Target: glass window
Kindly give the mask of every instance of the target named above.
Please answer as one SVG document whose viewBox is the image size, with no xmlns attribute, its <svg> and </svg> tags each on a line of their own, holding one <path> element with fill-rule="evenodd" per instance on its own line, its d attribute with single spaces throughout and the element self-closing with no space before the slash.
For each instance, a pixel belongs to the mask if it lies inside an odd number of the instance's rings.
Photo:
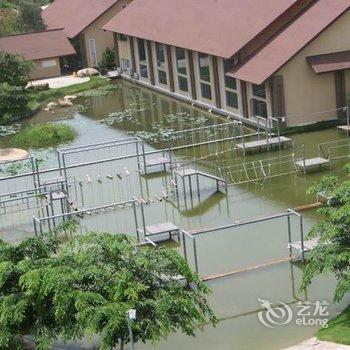
<svg viewBox="0 0 350 350">
<path fill-rule="evenodd" d="M 179 73 L 186 75 L 187 75 L 186 58 L 185 50 L 180 48 L 176 48 L 176 58 L 178 74 Z"/>
<path fill-rule="evenodd" d="M 156 51 L 157 67 L 158 67 L 165 70 L 166 69 L 165 54 L 165 48 L 163 44 L 156 43 Z"/>
<path fill-rule="evenodd" d="M 230 89 L 237 90 L 237 88 L 236 79 L 229 76 L 225 75 L 225 87 Z"/>
<path fill-rule="evenodd" d="M 127 36 L 123 34 L 117 34 L 117 37 L 119 41 L 127 41 Z"/>
<path fill-rule="evenodd" d="M 266 91 L 265 86 L 264 84 L 260 85 L 253 84 L 252 87 L 253 95 L 261 98 L 266 99 Z"/>
<path fill-rule="evenodd" d="M 187 78 L 180 76 L 178 76 L 178 79 L 179 89 L 182 91 L 188 92 L 188 83 Z"/>
<path fill-rule="evenodd" d="M 139 60 L 141 62 L 146 62 L 146 54 L 145 41 L 142 39 L 138 38 L 137 40 L 138 44 L 138 48 Z"/>
<path fill-rule="evenodd" d="M 140 75 L 142 78 L 146 78 L 147 80 L 148 76 L 148 69 L 147 65 L 141 64 L 140 65 Z"/>
<path fill-rule="evenodd" d="M 267 118 L 267 106 L 266 102 L 261 101 L 254 99 L 253 102 L 253 112 L 254 116 L 259 116 L 265 118 Z"/>
<path fill-rule="evenodd" d="M 203 98 L 210 100 L 212 99 L 211 88 L 211 86 L 207 84 L 203 83 L 201 83 L 201 94 Z"/>
<path fill-rule="evenodd" d="M 166 72 L 162 70 L 158 70 L 158 77 L 159 83 L 166 85 L 167 85 L 167 76 Z"/>
<path fill-rule="evenodd" d="M 209 55 L 200 53 L 198 55 L 199 67 L 199 71 L 200 79 L 206 81 L 210 82 L 210 62 Z"/>
<path fill-rule="evenodd" d="M 237 93 L 229 91 L 226 90 L 226 102 L 227 106 L 238 109 L 238 100 Z"/>
</svg>

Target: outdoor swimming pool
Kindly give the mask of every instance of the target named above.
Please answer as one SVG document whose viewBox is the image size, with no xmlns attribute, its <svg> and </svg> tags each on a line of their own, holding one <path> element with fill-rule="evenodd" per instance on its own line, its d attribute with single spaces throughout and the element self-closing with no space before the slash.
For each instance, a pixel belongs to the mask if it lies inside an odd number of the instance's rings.
<svg viewBox="0 0 350 350">
<path fill-rule="evenodd" d="M 158 173 L 140 177 L 135 171 L 136 167 L 131 159 L 71 170 L 71 175 L 82 179 L 84 195 L 79 197 L 85 207 L 128 199 L 132 196 L 152 198 L 153 202 L 144 206 L 147 225 L 169 221 L 186 230 L 217 226 L 281 212 L 296 206 L 315 202 L 314 195 L 307 195 L 307 188 L 315 181 L 328 172 L 327 167 L 321 172 L 304 175 L 294 172 L 284 176 L 228 187 L 228 193 L 216 192 L 216 188 L 209 179 L 201 181 L 201 199 L 196 196 L 184 198 L 180 188 L 179 202 L 172 193 L 166 200 L 157 200 L 168 183 L 167 177 Z M 333 285 L 331 276 L 316 279 L 306 293 L 299 293 L 303 265 L 288 262 L 209 282 L 212 292 L 209 302 L 221 321 L 216 328 L 207 328 L 194 339 L 178 333 L 159 345 L 160 349 L 240 349 L 280 349 L 294 344 L 312 335 L 317 327 L 298 326 L 293 324 L 269 330 L 258 322 L 257 314 L 261 308 L 258 298 L 289 303 L 296 310 L 298 300 L 327 301 L 331 303 Z M 147 150 L 156 149 L 159 130 L 179 130 L 223 123 L 227 121 L 162 95 L 125 82 L 118 82 L 119 90 L 112 95 L 91 98 L 77 102 L 85 106 L 84 111 L 69 110 L 53 114 L 43 111 L 23 124 L 52 121 L 66 123 L 73 127 L 78 135 L 69 147 L 139 136 L 148 142 Z M 201 276 L 243 268 L 288 256 L 286 218 L 274 221 L 256 224 L 244 228 L 230 229 L 202 236 L 198 240 L 198 257 Z M 101 231 L 134 233 L 131 208 L 116 210 L 86 217 L 82 223 L 82 232 L 92 229 Z M 20 212 L 0 216 L 0 238 L 13 243 L 33 234 L 31 216 L 37 213 L 33 212 Z M 285 149 L 248 155 L 237 154 L 226 145 L 226 151 L 216 157 L 210 157 L 201 163 L 203 170 L 217 162 L 220 166 L 246 163 L 271 158 L 291 156 L 291 150 Z M 305 143 L 306 155 L 316 156 L 318 143 L 346 138 L 334 129 L 292 135 L 296 154 Z M 57 157 L 54 149 L 34 151 L 39 158 L 43 159 L 42 168 L 53 168 L 57 166 Z M 176 156 L 191 157 L 195 151 L 208 154 L 225 150 L 214 144 L 196 151 L 190 150 L 179 151 Z M 313 211 L 304 213 L 304 228 L 306 233 L 319 216 Z M 344 177 L 342 167 L 346 159 L 332 163 L 332 171 Z M 342 310 L 342 305 L 330 305 L 331 316 Z M 136 345 L 140 349 L 151 349 L 152 345 Z M 297 232 L 297 221 L 292 221 L 293 232 Z M 0 144 L 5 147 L 7 140 L 5 136 Z M 113 172 L 113 179 L 105 178 Z M 122 180 L 116 177 L 117 172 L 121 174 Z M 245 128 L 244 133 L 253 132 Z M 123 149 L 120 154 L 130 151 Z M 102 175 L 104 180 L 97 181 Z"/>
</svg>

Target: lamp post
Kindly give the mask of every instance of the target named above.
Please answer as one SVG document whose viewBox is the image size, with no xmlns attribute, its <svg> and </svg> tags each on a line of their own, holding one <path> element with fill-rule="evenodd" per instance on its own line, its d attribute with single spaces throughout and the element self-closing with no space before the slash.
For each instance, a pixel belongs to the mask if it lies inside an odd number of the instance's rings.
<svg viewBox="0 0 350 350">
<path fill-rule="evenodd" d="M 135 350 L 134 343 L 133 333 L 132 328 L 132 321 L 136 319 L 136 311 L 135 309 L 131 309 L 127 311 L 126 314 L 127 321 L 129 334 L 131 345 L 131 349 L 134 350 Z"/>
</svg>

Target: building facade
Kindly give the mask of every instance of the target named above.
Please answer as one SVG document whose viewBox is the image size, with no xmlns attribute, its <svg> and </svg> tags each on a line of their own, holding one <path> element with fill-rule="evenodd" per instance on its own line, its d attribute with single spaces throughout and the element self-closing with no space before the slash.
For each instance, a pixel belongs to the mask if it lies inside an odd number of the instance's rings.
<svg viewBox="0 0 350 350">
<path fill-rule="evenodd" d="M 48 30 L 46 31 L 1 37 L 0 38 L 0 50 L 13 54 L 19 54 L 25 59 L 33 62 L 33 68 L 29 75 L 32 80 L 47 78 L 56 77 L 61 75 L 62 62 L 67 57 L 75 56 L 76 52 L 71 44 L 64 34 L 62 30 Z"/>
<path fill-rule="evenodd" d="M 219 0 L 214 4 L 208 0 L 184 4 L 184 0 L 164 1 L 164 8 L 156 0 L 136 0 L 126 9 L 105 25 L 104 29 L 114 32 L 119 66 L 124 76 L 153 88 L 198 105 L 254 123 L 270 117 L 277 118 L 282 125 L 291 126 L 315 123 L 344 117 L 350 90 L 350 40 L 346 37 L 350 24 L 350 0 L 279 1 L 270 0 L 263 3 L 256 0 L 250 0 L 244 3 Z M 243 19 L 249 16 L 255 18 L 260 15 L 260 22 L 255 26 Z M 236 23 L 242 27 L 235 33 L 230 23 Z"/>
<path fill-rule="evenodd" d="M 71 41 L 78 53 L 78 68 L 94 67 L 98 67 L 100 61 L 102 60 L 103 54 L 107 48 L 114 49 L 115 42 L 113 33 L 102 30 L 103 26 L 120 12 L 131 0 L 55 0 L 53 3 L 45 8 L 42 13 L 43 20 L 49 29 L 56 28 L 63 28 L 64 33 Z"/>
</svg>

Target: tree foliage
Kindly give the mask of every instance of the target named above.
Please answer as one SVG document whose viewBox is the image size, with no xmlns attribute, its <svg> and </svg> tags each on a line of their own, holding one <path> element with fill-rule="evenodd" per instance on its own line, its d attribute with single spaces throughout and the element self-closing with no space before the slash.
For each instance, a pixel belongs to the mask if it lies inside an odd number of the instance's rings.
<svg viewBox="0 0 350 350">
<path fill-rule="evenodd" d="M 25 93 L 22 87 L 12 86 L 7 83 L 0 83 L 0 123 L 6 123 L 11 121 L 14 114 L 20 115 L 26 109 L 28 101 L 27 95 Z"/>
<path fill-rule="evenodd" d="M 7 83 L 12 86 L 16 86 L 24 88 L 27 85 L 29 73 L 32 67 L 32 63 L 24 60 L 23 56 L 7 53 L 0 50 L 0 83 Z"/>
<path fill-rule="evenodd" d="M 39 349 L 48 349 L 54 340 L 78 340 L 85 336 L 99 335 L 101 342 L 101 349 L 111 349 L 119 344 L 127 343 L 129 339 L 126 317 L 126 311 L 132 308 L 137 309 L 137 318 L 132 325 L 135 342 L 157 341 L 171 333 L 180 330 L 188 335 L 195 335 L 197 328 L 210 322 L 215 323 L 216 319 L 206 300 L 209 290 L 189 268 L 185 261 L 173 250 L 137 247 L 131 239 L 124 235 L 98 234 L 93 233 L 77 237 L 60 246 L 56 239 L 51 237 L 29 239 L 16 246 L 5 244 L 0 244 L 0 348 L 4 349 L 12 347 L 19 348 L 22 334 L 32 334 L 37 342 Z M 185 285 L 178 278 L 181 274 L 185 279 Z"/>
<path fill-rule="evenodd" d="M 2 0 L 0 3 L 0 36 L 14 34 L 44 30 L 45 26 L 42 20 L 41 13 L 41 6 L 53 1 L 39 0 Z"/>
<path fill-rule="evenodd" d="M 340 301 L 350 290 L 350 181 L 339 182 L 338 178 L 334 176 L 323 177 L 320 183 L 316 184 L 311 188 L 311 192 L 318 194 L 321 192 L 322 196 L 326 198 L 325 207 L 318 211 L 325 219 L 315 224 L 309 234 L 309 238 L 315 237 L 319 237 L 317 246 L 309 253 L 307 265 L 303 277 L 303 288 L 307 287 L 315 276 L 326 273 L 333 273 L 337 279 L 337 283 L 334 294 L 334 301 Z"/>
</svg>

